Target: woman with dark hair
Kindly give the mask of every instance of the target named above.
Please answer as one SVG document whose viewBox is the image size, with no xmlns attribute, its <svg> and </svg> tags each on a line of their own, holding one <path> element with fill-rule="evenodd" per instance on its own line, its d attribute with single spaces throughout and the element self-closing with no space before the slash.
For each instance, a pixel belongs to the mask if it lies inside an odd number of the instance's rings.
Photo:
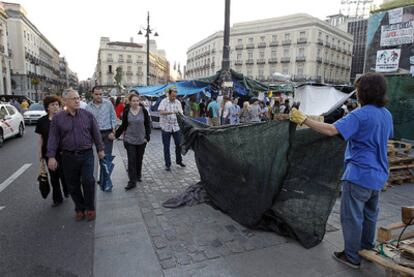
<svg viewBox="0 0 414 277">
<path fill-rule="evenodd" d="M 44 107 L 47 114 L 39 119 L 35 131 L 39 136 L 39 151 L 40 161 L 47 164 L 48 160 L 46 155 L 50 124 L 54 115 L 60 111 L 60 98 L 56 96 L 46 96 L 43 100 Z M 53 191 L 52 193 L 53 201 L 52 207 L 55 207 L 61 204 L 63 200 L 61 189 L 62 184 L 63 193 L 66 198 L 69 196 L 67 186 L 65 181 L 63 177 L 63 171 L 61 166 L 60 166 L 54 171 L 50 170 L 49 171 L 50 178 Z M 58 162 L 58 164 L 61 165 L 61 159 L 59 153 L 58 153 L 56 158 Z"/>
<path fill-rule="evenodd" d="M 128 173 L 129 181 L 125 189 L 129 190 L 135 187 L 137 182 L 141 182 L 142 172 L 142 163 L 146 145 L 150 140 L 150 135 L 151 131 L 149 114 L 148 112 L 140 101 L 140 97 L 137 93 L 132 93 L 128 96 L 129 104 L 125 109 L 122 116 L 122 123 L 118 129 L 116 130 L 115 137 L 118 138 L 123 134 L 124 146 L 127 152 L 128 168 Z"/>
<path fill-rule="evenodd" d="M 367 73 L 359 78 L 355 83 L 358 101 L 362 107 L 354 110 L 344 117 L 332 124 L 318 122 L 307 117 L 294 107 L 290 113 L 290 120 L 298 124 L 305 124 L 316 131 L 330 136 L 339 135 L 347 142 L 344 162 L 345 170 L 342 179 L 341 212 L 341 222 L 344 241 L 344 250 L 340 252 L 334 252 L 333 256 L 336 260 L 353 268 L 359 268 L 361 259 L 358 253 L 361 249 L 373 249 L 374 243 L 376 224 L 379 208 L 379 195 L 388 178 L 387 142 L 393 135 L 393 125 L 391 113 L 384 107 L 387 102 L 386 90 L 387 86 L 385 78 L 381 74 L 375 73 Z"/>
</svg>

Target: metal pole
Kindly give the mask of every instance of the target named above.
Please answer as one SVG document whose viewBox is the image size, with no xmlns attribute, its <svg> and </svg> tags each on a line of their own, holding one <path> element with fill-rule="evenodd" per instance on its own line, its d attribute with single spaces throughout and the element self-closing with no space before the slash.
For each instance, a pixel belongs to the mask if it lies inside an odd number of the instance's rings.
<svg viewBox="0 0 414 277">
<path fill-rule="evenodd" d="M 147 74 L 147 86 L 149 86 L 149 54 L 149 43 L 150 27 L 149 21 L 150 19 L 149 12 L 148 10 L 147 23 L 146 33 L 147 39 L 147 66 L 146 70 Z"/>
<path fill-rule="evenodd" d="M 229 44 L 230 30 L 230 0 L 225 0 L 225 14 L 224 35 L 223 55 L 222 66 L 222 70 L 229 70 L 230 68 L 230 48 Z"/>
</svg>

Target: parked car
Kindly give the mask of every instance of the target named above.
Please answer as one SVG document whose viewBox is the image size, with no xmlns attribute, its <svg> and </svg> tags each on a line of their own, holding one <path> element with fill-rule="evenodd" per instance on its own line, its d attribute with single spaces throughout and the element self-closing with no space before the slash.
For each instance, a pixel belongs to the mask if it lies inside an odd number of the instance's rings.
<svg viewBox="0 0 414 277">
<path fill-rule="evenodd" d="M 25 128 L 24 119 L 20 112 L 13 106 L 9 104 L 0 102 L 0 148 L 3 144 L 5 139 L 15 136 L 22 137 L 24 134 Z"/>
<path fill-rule="evenodd" d="M 37 103 L 33 104 L 29 107 L 29 108 L 23 115 L 25 123 L 26 124 L 30 125 L 37 122 L 39 118 L 47 114 L 47 113 L 44 108 L 43 104 Z"/>
</svg>

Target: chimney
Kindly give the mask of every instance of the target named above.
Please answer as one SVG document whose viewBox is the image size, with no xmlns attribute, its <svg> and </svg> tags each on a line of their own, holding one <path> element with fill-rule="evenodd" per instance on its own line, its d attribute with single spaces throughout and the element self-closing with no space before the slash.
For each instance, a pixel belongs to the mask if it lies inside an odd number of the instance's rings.
<svg viewBox="0 0 414 277">
<path fill-rule="evenodd" d="M 134 41 L 133 37 L 130 37 L 130 42 L 133 43 Z"/>
</svg>

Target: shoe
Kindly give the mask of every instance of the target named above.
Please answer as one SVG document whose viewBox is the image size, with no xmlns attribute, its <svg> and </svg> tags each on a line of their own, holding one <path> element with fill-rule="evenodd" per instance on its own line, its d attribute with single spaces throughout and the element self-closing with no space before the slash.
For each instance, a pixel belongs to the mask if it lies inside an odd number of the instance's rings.
<svg viewBox="0 0 414 277">
<path fill-rule="evenodd" d="M 129 190 L 136 187 L 136 185 L 134 184 L 128 184 L 125 188 L 125 190 Z"/>
<path fill-rule="evenodd" d="M 69 198 L 69 194 L 68 193 L 64 193 L 64 197 L 67 198 Z"/>
<path fill-rule="evenodd" d="M 62 204 L 63 200 L 59 200 L 61 201 L 54 202 L 51 206 L 52 207 L 56 207 Z"/>
<path fill-rule="evenodd" d="M 94 211 L 87 211 L 86 213 L 86 217 L 87 221 L 91 221 L 95 220 L 96 216 L 96 212 Z"/>
<path fill-rule="evenodd" d="M 143 179 L 139 178 L 138 177 L 137 182 L 142 182 L 142 180 Z"/>
<path fill-rule="evenodd" d="M 180 166 L 182 167 L 186 167 L 186 165 L 181 162 L 176 164 Z"/>
<path fill-rule="evenodd" d="M 350 262 L 346 256 L 344 251 L 340 252 L 334 252 L 333 254 L 333 258 L 339 262 L 340 262 L 354 269 L 359 269 L 360 267 L 360 263 L 352 263 L 351 260 Z"/>
<path fill-rule="evenodd" d="M 75 217 L 76 221 L 82 221 L 85 217 L 85 215 L 83 211 L 77 211 Z"/>
<path fill-rule="evenodd" d="M 165 170 L 167 171 L 171 171 L 171 168 L 170 167 L 166 167 Z"/>
</svg>

